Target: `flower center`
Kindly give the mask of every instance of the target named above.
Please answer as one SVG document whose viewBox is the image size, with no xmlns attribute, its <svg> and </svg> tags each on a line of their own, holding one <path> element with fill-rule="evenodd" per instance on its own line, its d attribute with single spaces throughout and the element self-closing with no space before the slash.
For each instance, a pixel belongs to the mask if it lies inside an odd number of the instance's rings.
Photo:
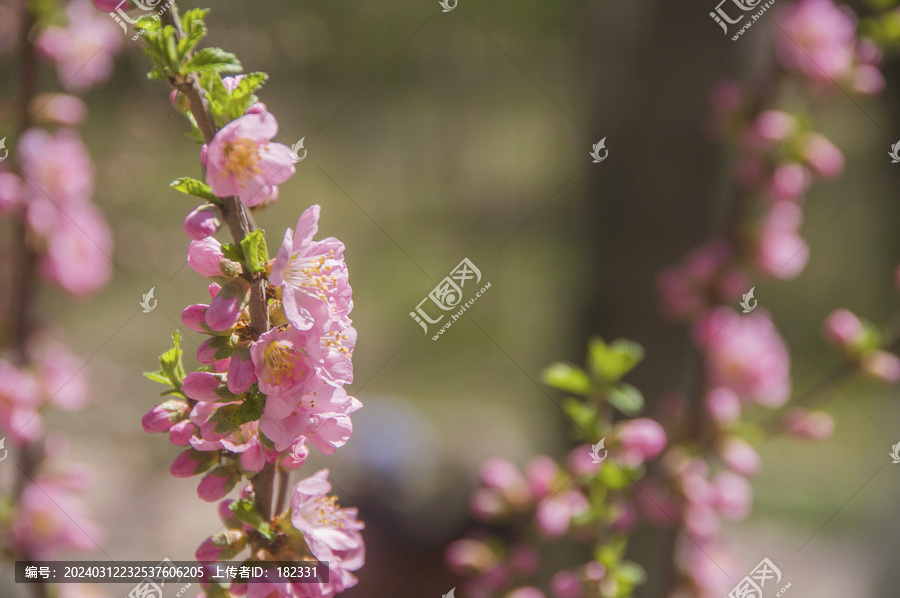
<svg viewBox="0 0 900 598">
<path fill-rule="evenodd" d="M 281 384 L 285 379 L 290 377 L 295 362 L 294 355 L 294 348 L 287 343 L 280 341 L 273 341 L 266 349 L 264 353 L 264 360 L 274 383 Z M 303 371 L 298 373 L 302 375 Z"/>
<path fill-rule="evenodd" d="M 224 148 L 225 158 L 225 163 L 224 167 L 225 171 L 242 181 L 256 174 L 261 174 L 261 170 L 257 165 L 259 158 L 259 144 L 249 139 L 239 139 L 235 141 L 226 143 Z"/>
<path fill-rule="evenodd" d="M 325 263 L 334 257 L 334 252 L 330 251 L 328 255 L 311 256 L 302 258 L 295 256 L 290 260 L 284 269 L 282 276 L 286 284 L 298 290 L 307 292 L 324 300 L 326 299 L 325 293 L 336 286 L 337 277 L 328 273 L 333 268 Z"/>
<path fill-rule="evenodd" d="M 319 527 L 331 527 L 344 528 L 344 517 L 337 502 L 337 496 L 320 496 L 305 507 L 304 518 L 313 525 Z"/>
</svg>

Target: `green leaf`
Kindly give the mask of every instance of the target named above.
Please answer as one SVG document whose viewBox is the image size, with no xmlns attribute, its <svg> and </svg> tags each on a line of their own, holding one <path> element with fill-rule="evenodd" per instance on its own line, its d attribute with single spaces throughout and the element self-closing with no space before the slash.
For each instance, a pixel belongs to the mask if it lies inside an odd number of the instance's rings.
<svg viewBox="0 0 900 598">
<path fill-rule="evenodd" d="M 258 531 L 269 540 L 273 540 L 275 536 L 274 532 L 268 522 L 266 522 L 252 501 L 245 499 L 241 499 L 233 502 L 229 505 L 229 509 L 233 512 L 234 518 Z"/>
<path fill-rule="evenodd" d="M 188 177 L 182 177 L 170 183 L 170 187 L 186 194 L 213 202 L 218 204 L 219 200 L 213 193 L 210 186 L 202 181 Z"/>
<path fill-rule="evenodd" d="M 578 437 L 587 440 L 591 439 L 595 436 L 598 425 L 597 410 L 597 406 L 593 404 L 587 404 L 576 398 L 570 397 L 564 401 L 562 408 L 576 424 L 576 433 Z"/>
<path fill-rule="evenodd" d="M 185 37 L 178 41 L 178 48 L 179 57 L 183 60 L 207 34 L 208 31 L 204 19 L 210 9 L 189 9 L 182 17 L 182 29 L 185 33 Z"/>
<path fill-rule="evenodd" d="M 633 481 L 623 469 L 612 464 L 608 465 L 603 465 L 598 474 L 598 478 L 603 485 L 611 490 L 621 490 L 627 488 L 632 485 Z"/>
<path fill-rule="evenodd" d="M 237 262 L 243 262 L 245 258 L 243 250 L 240 246 L 229 243 L 222 243 L 221 248 L 224 256 L 228 259 Z"/>
<path fill-rule="evenodd" d="M 621 412 L 630 416 L 635 414 L 644 406 L 644 400 L 640 391 L 632 385 L 625 384 L 621 384 L 609 389 L 606 394 L 606 398 L 608 402 Z"/>
<path fill-rule="evenodd" d="M 245 262 L 250 271 L 255 273 L 264 271 L 266 264 L 269 260 L 264 233 L 261 229 L 257 229 L 246 236 L 240 243 L 245 258 Z"/>
<path fill-rule="evenodd" d="M 185 63 L 183 68 L 184 72 L 204 72 L 227 73 L 237 73 L 241 71 L 242 67 L 239 61 L 234 54 L 225 51 L 220 48 L 203 48 L 192 57 Z"/>
<path fill-rule="evenodd" d="M 643 348 L 635 342 L 619 339 L 607 346 L 601 338 L 594 338 L 589 344 L 587 362 L 592 375 L 598 380 L 606 382 L 616 382 L 639 363 L 644 355 Z"/>
<path fill-rule="evenodd" d="M 544 383 L 550 386 L 575 394 L 582 395 L 588 395 L 591 391 L 591 381 L 585 372 L 576 366 L 566 363 L 560 362 L 551 365 L 541 373 L 541 377 Z"/>
<path fill-rule="evenodd" d="M 176 390 L 180 391 L 185 374 L 182 361 L 182 356 L 183 352 L 180 348 L 180 336 L 177 331 L 172 334 L 173 344 L 173 348 L 159 356 L 160 370 L 153 372 L 145 372 L 144 376 L 151 380 L 171 387 Z"/>
<path fill-rule="evenodd" d="M 218 433 L 231 433 L 235 431 L 242 425 L 252 421 L 256 421 L 262 416 L 264 405 L 264 395 L 257 392 L 249 394 L 240 404 L 228 404 L 218 408 L 208 421 L 216 423 L 215 430 Z"/>
</svg>

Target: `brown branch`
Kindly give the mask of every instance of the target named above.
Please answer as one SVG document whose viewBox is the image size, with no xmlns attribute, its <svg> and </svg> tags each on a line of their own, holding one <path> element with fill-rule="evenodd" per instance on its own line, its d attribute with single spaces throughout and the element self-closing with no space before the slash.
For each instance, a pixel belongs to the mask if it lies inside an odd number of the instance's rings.
<svg viewBox="0 0 900 598">
<path fill-rule="evenodd" d="M 187 97 L 191 112 L 207 144 L 213 140 L 218 128 L 204 99 L 204 92 L 195 73 L 191 73 L 180 79 L 169 82 L 172 86 Z M 250 326 L 256 339 L 269 329 L 267 302 L 265 291 L 267 281 L 257 273 L 251 273 L 245 266 L 242 276 L 250 283 L 251 295 L 249 306 Z M 219 208 L 235 243 L 238 243 L 257 228 L 250 213 L 237 196 L 220 198 Z M 265 520 L 271 520 L 275 469 L 274 464 L 267 463 L 259 473 L 252 478 L 256 506 Z M 162 24 L 174 26 L 179 38 L 184 38 L 184 33 L 175 3 L 162 16 Z"/>
</svg>

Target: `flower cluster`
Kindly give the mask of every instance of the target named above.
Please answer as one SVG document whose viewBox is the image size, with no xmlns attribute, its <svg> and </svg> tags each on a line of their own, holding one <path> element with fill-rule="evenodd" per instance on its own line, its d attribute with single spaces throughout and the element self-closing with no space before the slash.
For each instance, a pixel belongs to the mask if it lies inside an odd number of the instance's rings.
<svg viewBox="0 0 900 598">
<path fill-rule="evenodd" d="M 22 87 L 23 120 L 7 126 L 22 133 L 7 137 L 0 167 L 0 215 L 14 232 L 4 245 L 3 270 L 4 278 L 2 308 L 4 338 L 0 347 L 0 459 L 18 462 L 16 485 L 0 495 L 0 532 L 5 553 L 17 560 L 57 558 L 69 550 L 95 550 L 102 534 L 85 510 L 80 498 L 90 486 L 90 473 L 78 464 L 64 463 L 66 440 L 60 432 L 46 429 L 44 416 L 51 407 L 73 412 L 86 405 L 90 393 L 84 363 L 59 340 L 60 332 L 46 315 L 35 313 L 35 300 L 43 282 L 56 287 L 72 298 L 85 298 L 99 291 L 111 278 L 112 231 L 94 202 L 94 165 L 76 129 L 87 119 L 87 107 L 79 97 L 65 93 L 38 93 L 30 84 Z M 32 64 L 29 54 L 53 61 L 64 89 L 76 94 L 107 80 L 120 41 L 113 38 L 115 26 L 97 15 L 89 0 L 71 0 L 59 14 L 52 14 L 51 6 L 25 3 L 8 11 L 11 26 L 33 23 L 33 29 L 6 33 L 11 41 L 22 35 L 22 64 Z M 39 71 L 22 69 L 36 79 Z"/>
<path fill-rule="evenodd" d="M 355 509 L 338 507 L 325 469 L 295 484 L 288 511 L 278 512 L 286 501 L 288 475 L 305 463 L 311 447 L 328 456 L 349 441 L 353 428 L 350 415 L 363 405 L 343 389 L 353 380 L 352 356 L 357 336 L 349 316 L 353 305 L 343 244 L 335 238 L 316 239 L 321 208 L 314 204 L 301 214 L 294 229 L 287 230 L 275 256 L 270 259 L 263 231 L 254 227 L 251 213 L 279 199 L 279 186 L 296 173 L 290 148 L 273 140 L 278 133 L 278 121 L 253 94 L 267 79 L 262 72 L 220 77 L 241 68 L 233 56 L 219 49 L 200 50 L 223 61 L 214 65 L 192 58 L 193 47 L 205 33 L 204 10 L 191 10 L 179 19 L 176 6 L 163 18 L 179 25 L 149 26 L 143 34 L 155 67 L 150 76 L 164 77 L 173 85 L 171 104 L 186 115 L 203 143 L 198 152 L 205 180 L 181 178 L 171 186 L 205 201 L 186 216 L 183 227 L 190 240 L 186 263 L 208 282 L 210 301 L 186 306 L 181 322 L 192 331 L 208 336 L 195 353 L 201 367 L 187 374 L 184 370 L 178 333 L 173 348 L 160 357 L 160 370 L 146 375 L 168 387 L 165 401 L 152 408 L 142 419 L 148 433 L 167 433 L 171 443 L 184 448 L 169 468 L 175 477 L 203 476 L 196 491 L 203 501 L 220 501 L 240 484 L 240 498 L 218 504 L 225 530 L 206 540 L 195 553 L 199 561 L 231 560 L 247 549 L 253 561 L 327 561 L 329 581 L 210 584 L 203 586 L 209 596 L 333 596 L 358 582 L 353 573 L 363 565 L 365 550 Z M 226 224 L 234 242 L 222 242 L 215 237 Z M 274 478 L 281 480 L 273 510 Z"/>
</svg>

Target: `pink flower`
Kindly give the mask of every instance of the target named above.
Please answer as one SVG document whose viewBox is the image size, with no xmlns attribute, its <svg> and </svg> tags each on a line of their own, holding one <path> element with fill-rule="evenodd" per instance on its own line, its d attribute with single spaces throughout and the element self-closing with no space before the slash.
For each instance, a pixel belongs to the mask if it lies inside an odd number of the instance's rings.
<svg viewBox="0 0 900 598">
<path fill-rule="evenodd" d="M 221 225 L 221 219 L 219 211 L 216 206 L 209 204 L 205 204 L 194 209 L 187 215 L 184 221 L 183 228 L 185 232 L 191 239 L 200 240 L 215 234 L 219 229 Z"/>
<path fill-rule="evenodd" d="M 251 345 L 250 352 L 255 369 L 260 391 L 269 396 L 265 411 L 274 417 L 287 417 L 299 403 L 295 400 L 277 402 L 271 398 L 300 399 L 307 391 L 315 373 L 315 365 L 305 352 L 304 337 L 297 331 L 290 328 L 284 330 L 276 328 L 261 335 L 257 341 Z"/>
<path fill-rule="evenodd" d="M 799 164 L 793 163 L 786 163 L 777 167 L 774 172 L 769 187 L 768 192 L 773 201 L 795 201 L 801 198 L 809 188 L 812 182 L 812 178 L 808 170 Z"/>
<path fill-rule="evenodd" d="M 18 145 L 23 167 L 29 187 L 29 195 L 34 198 L 49 201 L 58 206 L 66 206 L 71 203 L 88 201 L 93 193 L 94 179 L 94 166 L 78 134 L 73 129 L 63 129 L 52 135 L 40 129 L 30 129 L 22 135 Z M 30 215 L 31 225 L 40 231 L 46 233 L 52 225 L 42 226 Z"/>
<path fill-rule="evenodd" d="M 555 574 L 551 581 L 551 590 L 554 598 L 582 598 L 584 594 L 582 586 L 578 576 L 575 572 L 568 570 L 563 570 Z"/>
<path fill-rule="evenodd" d="M 722 424 L 732 423 L 738 420 L 741 412 L 740 401 L 738 397 L 733 390 L 727 387 L 718 387 L 711 390 L 706 397 L 706 407 L 713 419 Z"/>
<path fill-rule="evenodd" d="M 637 418 L 626 422 L 619 430 L 616 435 L 617 453 L 616 460 L 631 466 L 637 466 L 659 455 L 666 446 L 667 440 L 665 432 L 660 424 L 653 420 L 646 418 Z"/>
<path fill-rule="evenodd" d="M 791 389 L 789 353 L 770 318 L 763 310 L 757 310 L 748 315 L 738 315 L 728 308 L 720 307 L 711 312 L 699 322 L 694 331 L 695 343 L 703 348 L 708 375 L 712 384 L 731 388 L 743 399 L 748 399 L 770 408 L 776 408 L 787 402 Z"/>
<path fill-rule="evenodd" d="M 206 163 L 207 167 L 207 181 L 216 195 L 220 197 L 237 196 L 249 207 L 259 205 L 271 197 L 278 190 L 275 186 L 289 179 L 295 172 L 290 148 L 282 144 L 269 142 L 278 133 L 278 125 L 274 116 L 257 103 L 244 115 L 224 126 L 215 136 L 208 146 Z"/>
<path fill-rule="evenodd" d="M 799 71 L 813 82 L 825 82 L 836 81 L 848 75 L 853 65 L 855 50 L 856 18 L 846 7 L 838 7 L 830 0 L 801 0 L 786 6 L 779 21 L 779 32 L 776 49 L 778 58 L 784 67 Z"/>
<path fill-rule="evenodd" d="M 220 289 L 218 293 L 212 300 L 205 313 L 205 322 L 211 330 L 218 332 L 226 331 L 235 326 L 241 318 L 250 298 L 250 284 L 243 277 L 235 277 L 228 280 Z"/>
<path fill-rule="evenodd" d="M 746 132 L 744 142 L 749 148 L 756 149 L 768 148 L 787 139 L 789 135 L 793 133 L 797 125 L 796 117 L 781 111 L 769 110 L 761 113 Z"/>
<path fill-rule="evenodd" d="M 123 36 L 118 26 L 107 15 L 99 13 L 88 0 L 72 0 L 65 9 L 68 22 L 66 28 L 50 27 L 41 33 L 37 41 L 37 47 L 44 56 L 55 60 L 60 82 L 67 90 L 79 92 L 106 81 L 112 72 L 114 57 L 121 49 Z"/>
<path fill-rule="evenodd" d="M 545 595 L 537 588 L 530 586 L 518 588 L 508 594 L 507 598 L 545 598 Z"/>
<path fill-rule="evenodd" d="M 112 274 L 112 263 L 110 258 L 113 242 L 110 230 L 102 214 L 91 204 L 67 207 L 64 214 L 60 212 L 53 232 L 47 236 L 47 249 L 39 264 L 41 274 L 46 278 L 74 296 L 79 297 L 96 292 L 108 282 Z"/>
<path fill-rule="evenodd" d="M 900 381 L 900 358 L 891 353 L 881 350 L 875 350 L 867 353 L 863 356 L 860 362 L 860 368 L 862 372 L 876 379 L 889 383 L 895 383 Z"/>
<path fill-rule="evenodd" d="M 786 430 L 794 436 L 801 439 L 818 440 L 827 440 L 833 434 L 834 426 L 834 422 L 830 415 L 822 411 L 813 411 L 803 408 L 792 408 L 785 416 L 783 424 Z"/>
<path fill-rule="evenodd" d="M 579 490 L 572 490 L 554 495 L 536 506 L 535 521 L 538 530 L 548 538 L 560 538 L 568 529 L 572 519 L 584 513 L 589 509 L 589 505 L 584 495 Z"/>
<path fill-rule="evenodd" d="M 11 439 L 23 444 L 33 440 L 43 432 L 43 419 L 37 414 L 37 410 L 40 405 L 40 389 L 37 381 L 34 376 L 19 369 L 0 359 L 0 429 L 10 434 Z"/>
<path fill-rule="evenodd" d="M 364 527 L 363 523 L 357 520 L 357 508 L 340 508 L 337 503 L 337 498 L 329 495 L 332 486 L 328 481 L 328 470 L 324 469 L 296 484 L 294 488 L 291 503 L 291 524 L 302 533 L 313 555 L 320 561 L 326 561 L 344 571 L 357 571 L 365 562 L 365 547 L 360 532 Z"/>
<path fill-rule="evenodd" d="M 710 302 L 716 303 L 720 301 L 729 302 L 741 296 L 741 290 L 746 288 L 745 277 L 732 266 L 733 251 L 727 243 L 721 240 L 714 240 L 704 246 L 689 253 L 679 265 L 666 268 L 658 276 L 656 284 L 660 300 L 660 310 L 667 318 L 676 319 L 695 316 L 707 308 Z"/>
<path fill-rule="evenodd" d="M 716 474 L 712 482 L 716 492 L 715 506 L 719 514 L 724 518 L 731 520 L 741 520 L 746 518 L 750 511 L 752 503 L 752 490 L 750 484 L 744 477 L 729 471 L 723 471 Z"/>
<path fill-rule="evenodd" d="M 317 450 L 324 455 L 331 455 L 348 441 L 353 432 L 353 428 L 350 414 L 363 406 L 355 397 L 348 397 L 348 401 L 344 405 L 341 411 L 313 414 L 304 428 L 303 433 Z"/>
<path fill-rule="evenodd" d="M 845 309 L 839 309 L 830 313 L 825 320 L 823 328 L 823 334 L 828 342 L 833 345 L 844 350 L 851 349 L 858 346 L 865 341 L 865 329 L 862 323 L 856 315 Z"/>
<path fill-rule="evenodd" d="M 42 393 L 45 397 L 50 398 L 54 405 L 63 409 L 70 410 L 78 409 L 86 404 L 89 392 L 86 377 L 82 369 L 85 363 L 73 354 L 61 343 L 54 343 L 41 349 L 39 360 L 39 375 Z"/>
<path fill-rule="evenodd" d="M 473 539 L 461 539 L 455 541 L 448 546 L 445 552 L 445 559 L 450 570 L 457 575 L 468 575 L 481 570 L 493 560 L 494 554 L 490 547 L 482 541 Z"/>
<path fill-rule="evenodd" d="M 182 390 L 187 397 L 196 401 L 213 402 L 220 400 L 220 398 L 216 391 L 222 384 L 221 378 L 213 373 L 199 371 L 188 374 L 184 379 L 182 383 Z"/>
<path fill-rule="evenodd" d="M 819 133 L 813 132 L 806 135 L 803 141 L 803 149 L 805 157 L 811 168 L 821 177 L 827 179 L 835 179 L 844 172 L 845 162 L 842 152 L 829 140 Z"/>
<path fill-rule="evenodd" d="M 743 440 L 735 437 L 727 439 L 723 444 L 721 451 L 721 457 L 726 466 L 733 471 L 745 477 L 750 477 L 756 474 L 759 470 L 761 466 L 761 460 L 758 453 L 750 444 Z"/>
<path fill-rule="evenodd" d="M 177 423 L 186 419 L 189 411 L 189 407 L 187 403 L 181 400 L 176 399 L 172 399 L 154 407 L 143 417 L 141 421 L 143 429 L 148 433 L 156 433 L 167 432 Z"/>
<path fill-rule="evenodd" d="M 55 94 L 38 94 L 32 102 L 33 117 L 36 122 L 48 123 L 76 127 L 80 125 L 86 120 L 88 113 L 87 106 L 83 100 L 76 96 L 63 93 Z"/>
<path fill-rule="evenodd" d="M 761 229 L 754 262 L 763 273 L 782 279 L 793 279 L 801 273 L 809 259 L 809 247 L 797 232 L 803 219 L 800 208 L 794 204 L 781 202 L 773 206 Z"/>
<path fill-rule="evenodd" d="M 294 231 L 288 230 L 276 256 L 269 279 L 274 285 L 282 286 L 282 299 L 286 317 L 293 327 L 299 330 L 308 330 L 317 324 L 323 329 L 329 320 L 337 320 L 349 313 L 352 308 L 351 290 L 348 279 L 347 267 L 343 260 L 343 243 L 331 237 L 315 242 L 312 237 L 317 233 L 320 206 L 314 205 L 303 212 Z"/>
<path fill-rule="evenodd" d="M 187 258 L 187 263 L 200 275 L 208 278 L 224 276 L 219 264 L 225 259 L 221 247 L 221 243 L 213 237 L 205 237 L 190 242 Z"/>
<path fill-rule="evenodd" d="M 86 516 L 83 505 L 76 497 L 77 488 L 69 480 L 47 477 L 39 477 L 26 486 L 18 503 L 18 509 L 13 516 L 12 529 L 12 542 L 16 549 L 36 560 L 50 560 L 66 550 L 93 550 L 99 545 L 95 542 L 102 540 L 100 528 Z"/>
<path fill-rule="evenodd" d="M 203 500 L 209 502 L 215 502 L 225 497 L 234 487 L 240 479 L 240 473 L 233 468 L 229 467 L 217 467 L 204 476 L 198 486 L 197 491 L 199 497 Z"/>
</svg>

